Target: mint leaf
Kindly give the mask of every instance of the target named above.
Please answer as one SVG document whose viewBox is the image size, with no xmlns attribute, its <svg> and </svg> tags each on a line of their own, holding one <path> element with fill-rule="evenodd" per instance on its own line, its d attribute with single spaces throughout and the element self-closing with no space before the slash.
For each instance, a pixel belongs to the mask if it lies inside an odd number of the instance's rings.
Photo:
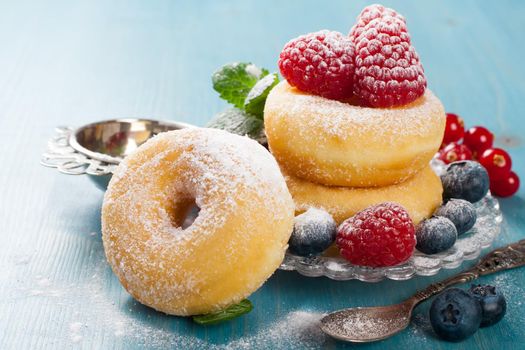
<svg viewBox="0 0 525 350">
<path fill-rule="evenodd" d="M 238 108 L 243 108 L 245 99 L 246 97 L 257 81 L 268 74 L 268 70 L 261 69 L 250 63 L 230 63 L 232 64 L 227 64 L 218 69 L 212 76 L 213 87 L 220 95 L 220 97 L 232 104 Z"/>
<path fill-rule="evenodd" d="M 245 99 L 244 106 L 245 111 L 261 119 L 263 118 L 263 113 L 266 100 L 269 93 L 274 86 L 278 84 L 279 80 L 276 73 L 272 73 L 259 80 L 250 91 Z"/>
<path fill-rule="evenodd" d="M 193 321 L 199 324 L 204 325 L 210 325 L 215 324 L 229 320 L 250 312 L 253 308 L 252 304 L 249 300 L 245 299 L 239 303 L 231 306 L 223 310 L 205 315 L 201 315 L 193 316 Z"/>
<path fill-rule="evenodd" d="M 252 138 L 258 140 L 264 135 L 263 127 L 264 127 L 263 121 L 237 108 L 230 108 L 218 114 L 211 120 L 207 123 L 206 127 L 220 129 L 239 135 L 243 136 L 247 135 Z"/>
</svg>

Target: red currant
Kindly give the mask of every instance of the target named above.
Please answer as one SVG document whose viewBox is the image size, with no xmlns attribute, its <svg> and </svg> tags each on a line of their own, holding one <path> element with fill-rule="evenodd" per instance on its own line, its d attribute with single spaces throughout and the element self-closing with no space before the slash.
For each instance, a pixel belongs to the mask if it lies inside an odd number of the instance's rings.
<svg viewBox="0 0 525 350">
<path fill-rule="evenodd" d="M 481 126 L 475 126 L 465 131 L 463 143 L 472 151 L 474 158 L 478 158 L 485 150 L 492 147 L 494 139 L 494 135 L 486 128 Z"/>
<path fill-rule="evenodd" d="M 519 176 L 511 170 L 505 179 L 493 181 L 491 178 L 490 185 L 490 189 L 493 194 L 502 197 L 507 197 L 511 196 L 516 193 L 519 187 L 520 183 Z"/>
<path fill-rule="evenodd" d="M 464 123 L 462 119 L 457 115 L 453 113 L 446 113 L 446 125 L 442 143 L 441 148 L 442 148 L 450 143 L 459 141 L 463 138 L 464 132 Z"/>
<path fill-rule="evenodd" d="M 507 177 L 511 169 L 512 163 L 511 159 L 509 155 L 505 150 L 498 148 L 490 148 L 485 150 L 479 158 L 479 163 L 485 167 L 489 175 L 490 179 L 495 181 L 503 179 Z"/>
<path fill-rule="evenodd" d="M 447 164 L 457 161 L 466 160 L 472 160 L 472 154 L 469 148 L 462 144 L 454 143 L 450 143 L 443 149 L 439 153 L 438 158 Z"/>
</svg>

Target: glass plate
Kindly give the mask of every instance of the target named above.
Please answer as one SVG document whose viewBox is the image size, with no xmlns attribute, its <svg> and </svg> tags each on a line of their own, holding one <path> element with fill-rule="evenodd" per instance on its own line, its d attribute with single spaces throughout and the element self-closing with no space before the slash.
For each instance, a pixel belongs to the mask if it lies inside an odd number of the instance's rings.
<svg viewBox="0 0 525 350">
<path fill-rule="evenodd" d="M 280 267 L 281 270 L 295 270 L 304 276 L 313 277 L 325 276 L 335 280 L 350 280 L 355 279 L 367 282 L 377 282 L 385 278 L 393 280 L 407 280 L 417 275 L 424 276 L 431 276 L 436 274 L 442 269 L 451 269 L 459 267 L 464 260 L 472 260 L 478 257 L 483 249 L 489 247 L 501 231 L 502 214 L 500 210 L 498 201 L 488 193 L 483 199 L 476 203 L 477 219 L 475 226 L 468 232 L 460 236 L 453 247 L 442 253 L 431 255 L 424 254 L 416 250 L 413 256 L 404 264 L 383 268 L 372 268 L 353 265 L 341 257 L 326 257 L 322 256 L 310 257 L 300 257 L 287 252 L 284 260 Z M 440 174 L 443 170 L 443 163 L 433 160 L 432 165 L 436 173 Z"/>
</svg>

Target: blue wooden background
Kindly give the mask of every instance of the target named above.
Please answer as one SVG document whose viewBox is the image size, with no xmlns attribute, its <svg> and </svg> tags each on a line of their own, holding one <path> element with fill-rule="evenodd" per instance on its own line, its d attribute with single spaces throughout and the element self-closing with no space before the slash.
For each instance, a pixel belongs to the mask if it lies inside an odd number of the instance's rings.
<svg viewBox="0 0 525 350">
<path fill-rule="evenodd" d="M 186 319 L 165 316 L 137 303 L 125 292 L 105 262 L 100 237 L 100 208 L 103 194 L 84 177 L 67 176 L 39 166 L 39 157 L 56 125 L 78 126 L 96 120 L 117 117 L 148 117 L 179 120 L 201 125 L 225 106 L 211 88 L 210 74 L 223 63 L 239 60 L 250 61 L 276 71 L 276 59 L 285 41 L 300 34 L 326 28 L 347 32 L 367 1 L 164 1 L 152 0 L 28 1 L 0 1 L 0 331 L 0 349 L 125 348 L 201 348 L 208 347 L 293 349 L 314 348 L 361 348 L 516 349 L 525 347 L 524 269 L 485 278 L 481 282 L 498 284 L 505 292 L 509 303 L 508 316 L 495 326 L 478 331 L 473 337 L 457 345 L 444 342 L 432 335 L 426 315 L 429 302 L 419 307 L 412 327 L 384 342 L 359 346 L 342 344 L 323 337 L 315 328 L 315 320 L 322 313 L 345 307 L 395 303 L 430 283 L 456 271 L 446 271 L 432 278 L 419 277 L 405 282 L 384 281 L 376 284 L 332 281 L 324 278 L 310 279 L 291 272 L 277 272 L 251 299 L 256 307 L 249 315 L 220 326 L 201 327 Z M 448 109 L 461 115 L 468 125 L 482 124 L 490 128 L 513 157 L 515 170 L 525 179 L 525 75 L 524 64 L 525 2 L 519 1 L 384 1 L 406 16 L 415 46 L 422 59 L 430 85 Z M 525 226 L 525 184 L 517 196 L 500 201 L 505 217 L 505 230 L 496 242 L 500 245 L 523 238 Z"/>
</svg>

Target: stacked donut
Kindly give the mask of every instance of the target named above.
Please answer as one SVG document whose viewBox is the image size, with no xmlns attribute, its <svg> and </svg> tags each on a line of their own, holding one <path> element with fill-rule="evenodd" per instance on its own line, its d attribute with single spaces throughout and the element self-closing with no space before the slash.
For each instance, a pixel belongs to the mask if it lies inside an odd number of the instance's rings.
<svg viewBox="0 0 525 350">
<path fill-rule="evenodd" d="M 404 18 L 391 10 L 377 5 L 364 10 L 348 37 L 336 32 L 323 31 L 298 37 L 287 44 L 281 53 L 279 61 L 280 70 L 285 79 L 271 91 L 265 104 L 264 118 L 269 147 L 284 173 L 298 213 L 305 211 L 310 207 L 322 207 L 333 215 L 336 221 L 340 222 L 371 205 L 387 201 L 399 203 L 405 207 L 415 223 L 429 216 L 441 202 L 442 189 L 440 179 L 431 169 L 429 163 L 441 144 L 446 120 L 444 109 L 439 99 L 427 88 L 419 58 L 410 43 Z"/>
<path fill-rule="evenodd" d="M 415 223 L 430 215 L 441 202 L 441 181 L 430 167 L 429 162 L 438 149 L 443 135 L 445 116 L 443 106 L 433 93 L 428 90 L 420 98 L 406 106 L 388 109 L 361 107 L 304 93 L 284 82 L 273 89 L 267 100 L 265 110 L 265 125 L 270 149 L 280 165 L 299 213 L 305 211 L 310 207 L 321 207 L 330 212 L 338 223 L 371 205 L 387 201 L 399 203 L 405 207 Z"/>
</svg>

